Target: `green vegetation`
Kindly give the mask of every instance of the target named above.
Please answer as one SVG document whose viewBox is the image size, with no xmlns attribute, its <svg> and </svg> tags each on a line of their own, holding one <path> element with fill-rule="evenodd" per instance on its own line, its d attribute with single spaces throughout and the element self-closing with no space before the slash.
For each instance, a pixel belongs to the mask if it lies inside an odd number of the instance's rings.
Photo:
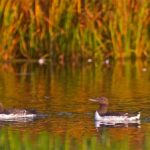
<svg viewBox="0 0 150 150">
<path fill-rule="evenodd" d="M 60 0 L 51 1 L 37 0 L 0 0 L 0 60 L 7 60 L 21 58 L 33 59 L 40 58 L 49 58 L 62 61 L 67 60 L 75 61 L 88 58 L 99 59 L 110 57 L 115 58 L 125 58 L 133 56 L 136 57 L 149 57 L 150 43 L 149 44 L 150 36 L 150 19 L 149 15 L 150 7 L 150 2 L 147 0 L 102 0 L 98 1 L 92 0 L 83 0 L 85 1 L 77 0 Z"/>
<path fill-rule="evenodd" d="M 129 142 L 124 136 L 124 138 L 119 140 L 120 141 L 115 140 L 105 139 L 105 141 L 100 141 L 102 140 L 97 137 L 84 137 L 84 139 L 80 141 L 67 136 L 63 138 L 61 136 L 55 135 L 49 135 L 48 133 L 44 132 L 41 133 L 37 135 L 34 135 L 32 132 L 32 135 L 31 135 L 27 133 L 20 133 L 16 131 L 8 130 L 1 130 L 0 139 L 0 148 L 4 150 L 6 149 L 6 150 L 10 149 L 11 150 L 37 150 L 71 150 L 105 150 L 103 149 L 112 150 L 127 150 L 136 148 L 136 146 L 132 147 Z M 149 142 L 150 136 L 147 135 L 144 142 L 140 148 L 145 148 L 145 150 L 149 150 L 150 146 Z"/>
</svg>

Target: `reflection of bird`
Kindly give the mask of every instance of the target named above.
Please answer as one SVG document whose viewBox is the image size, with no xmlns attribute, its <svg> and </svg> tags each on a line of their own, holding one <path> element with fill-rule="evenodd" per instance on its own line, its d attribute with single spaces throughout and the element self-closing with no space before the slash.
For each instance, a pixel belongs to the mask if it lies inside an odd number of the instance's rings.
<svg viewBox="0 0 150 150">
<path fill-rule="evenodd" d="M 94 102 L 98 102 L 99 104 L 100 105 L 98 110 L 96 110 L 95 115 L 95 120 L 97 121 L 101 121 L 107 123 L 132 123 L 132 121 L 139 120 L 140 118 L 140 112 L 132 114 L 124 113 L 117 112 L 113 112 L 111 113 L 107 112 L 108 106 L 108 99 L 105 97 L 101 97 L 99 98 L 93 99 L 89 99 L 89 100 Z"/>
<path fill-rule="evenodd" d="M 37 117 L 42 115 L 41 113 L 41 115 L 34 110 L 19 109 L 4 109 L 3 105 L 2 104 L 1 102 L 0 105 L 0 121 L 3 121 L 7 120 L 5 121 L 9 120 L 13 120 L 13 119 L 15 120 L 23 118 L 31 118 L 29 119 Z"/>
</svg>

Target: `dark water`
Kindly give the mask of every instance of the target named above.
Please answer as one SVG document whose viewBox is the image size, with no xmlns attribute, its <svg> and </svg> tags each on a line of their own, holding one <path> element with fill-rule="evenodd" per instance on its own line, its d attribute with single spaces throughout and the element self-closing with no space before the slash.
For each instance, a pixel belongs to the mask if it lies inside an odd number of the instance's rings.
<svg viewBox="0 0 150 150">
<path fill-rule="evenodd" d="M 119 143 L 112 149 L 147 149 L 150 147 L 148 143 L 150 128 L 150 66 L 148 62 L 138 61 L 134 62 L 128 61 L 124 62 L 119 62 L 106 65 L 89 63 L 73 65 L 75 64 L 61 65 L 47 63 L 41 66 L 36 63 L 14 63 L 0 64 L 0 100 L 6 108 L 29 108 L 36 109 L 37 111 L 50 115 L 46 118 L 28 122 L 0 122 L 1 132 L 14 132 L 20 133 L 22 137 L 26 134 L 34 136 L 44 132 L 50 136 L 56 137 L 59 136 L 63 138 L 69 137 L 69 139 L 73 139 L 79 143 L 87 138 L 96 138 L 96 141 L 100 144 L 102 149 L 105 147 L 111 149 L 113 143 Z M 105 96 L 109 98 L 109 111 L 117 111 L 132 112 L 141 111 L 142 118 L 140 126 L 107 127 L 95 128 L 94 119 L 93 115 L 98 106 L 94 103 L 88 101 L 89 98 L 98 97 L 100 96 Z M 71 148 L 74 144 L 70 142 Z M 129 147 L 126 147 L 127 143 Z"/>
</svg>

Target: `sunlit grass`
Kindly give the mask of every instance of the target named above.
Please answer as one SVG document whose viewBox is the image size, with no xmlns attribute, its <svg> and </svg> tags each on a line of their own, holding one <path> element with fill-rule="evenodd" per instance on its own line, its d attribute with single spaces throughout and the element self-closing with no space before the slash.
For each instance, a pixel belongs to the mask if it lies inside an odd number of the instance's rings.
<svg viewBox="0 0 150 150">
<path fill-rule="evenodd" d="M 17 58 L 26 58 L 31 59 L 44 57 L 54 59 L 75 61 L 88 58 L 100 59 L 109 57 L 116 58 L 124 58 L 133 56 L 138 57 L 149 57 L 149 52 L 150 46 L 149 42 L 150 38 L 149 34 L 150 30 L 150 19 L 149 14 L 150 6 L 150 2 L 146 0 L 141 1 L 137 0 L 132 1 L 130 0 L 117 0 L 85 1 L 83 2 L 79 0 L 71 1 L 68 0 L 62 1 L 55 0 L 55 1 L 26 0 L 0 0 L 0 30 L 1 34 L 0 39 L 0 60 L 7 60 Z"/>
</svg>

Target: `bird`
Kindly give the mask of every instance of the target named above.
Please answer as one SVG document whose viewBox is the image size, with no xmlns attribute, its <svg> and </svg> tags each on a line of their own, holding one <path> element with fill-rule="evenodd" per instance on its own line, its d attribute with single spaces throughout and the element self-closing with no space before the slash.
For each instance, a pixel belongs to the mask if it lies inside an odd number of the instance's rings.
<svg viewBox="0 0 150 150">
<path fill-rule="evenodd" d="M 15 108 L 13 109 L 6 109 L 4 108 L 2 103 L 0 103 L 0 121 L 15 121 L 13 120 L 18 121 L 16 120 L 22 121 L 20 120 L 24 121 L 28 119 L 31 119 L 29 120 L 33 119 L 37 117 L 42 117 L 46 116 L 46 115 L 38 113 L 36 110 L 32 110 L 20 109 Z"/>
<path fill-rule="evenodd" d="M 108 107 L 109 103 L 108 98 L 101 96 L 103 97 L 89 99 L 90 101 L 99 103 L 99 107 L 96 111 L 94 117 L 95 121 L 99 121 L 103 124 L 111 124 L 126 123 L 134 123 L 139 120 L 140 120 L 141 113 L 139 112 L 131 114 L 122 112 L 108 112 Z"/>
</svg>

